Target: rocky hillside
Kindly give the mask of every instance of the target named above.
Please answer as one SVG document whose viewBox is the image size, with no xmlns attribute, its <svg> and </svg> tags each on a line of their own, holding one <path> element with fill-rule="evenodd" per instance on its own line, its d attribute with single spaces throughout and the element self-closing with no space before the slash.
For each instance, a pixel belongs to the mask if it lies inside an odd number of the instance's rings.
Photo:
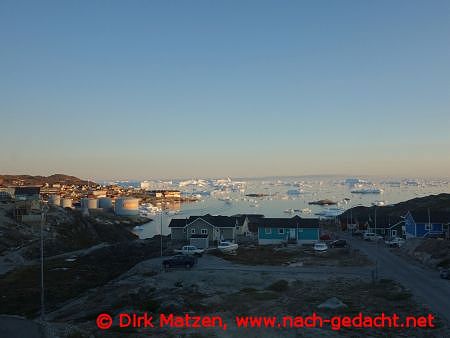
<svg viewBox="0 0 450 338">
<path fill-rule="evenodd" d="M 87 185 L 88 183 L 95 186 L 95 182 L 84 180 L 76 177 L 62 174 L 54 174 L 49 176 L 43 176 L 21 175 L 0 175 L 0 184 L 7 185 L 38 185 L 42 186 L 47 183 L 50 185 L 54 184 L 77 185 Z"/>
<path fill-rule="evenodd" d="M 450 241 L 446 240 L 436 239 L 411 239 L 401 248 L 401 252 L 427 266 L 434 268 L 450 268 Z"/>
<path fill-rule="evenodd" d="M 352 208 L 343 213 L 340 217 L 342 221 L 348 217 L 352 217 L 360 222 L 374 219 L 376 208 L 377 220 L 381 221 L 390 219 L 391 224 L 397 221 L 409 211 L 423 212 L 427 213 L 429 208 L 431 214 L 448 215 L 450 221 L 450 194 L 444 193 L 438 195 L 432 195 L 420 198 L 416 198 L 403 202 L 392 205 L 380 207 L 367 207 L 361 206 Z"/>
</svg>

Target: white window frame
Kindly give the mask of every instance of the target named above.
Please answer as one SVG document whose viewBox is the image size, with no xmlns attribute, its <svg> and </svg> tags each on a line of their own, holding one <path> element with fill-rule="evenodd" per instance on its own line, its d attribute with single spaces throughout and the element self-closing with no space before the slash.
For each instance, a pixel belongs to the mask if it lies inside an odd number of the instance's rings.
<svg viewBox="0 0 450 338">
<path fill-rule="evenodd" d="M 272 229 L 270 228 L 265 228 L 265 234 L 271 234 L 272 233 Z"/>
<path fill-rule="evenodd" d="M 278 230 L 278 234 L 280 234 L 280 235 L 285 233 L 284 229 L 285 230 L 284 228 L 279 228 Z"/>
<path fill-rule="evenodd" d="M 431 231 L 432 227 L 432 224 L 430 223 L 425 223 L 425 230 Z"/>
<path fill-rule="evenodd" d="M 201 234 L 203 235 L 207 235 L 208 233 L 208 229 L 201 229 Z"/>
<path fill-rule="evenodd" d="M 397 230 L 395 229 L 394 228 L 391 232 L 392 237 L 396 237 L 397 235 Z"/>
<path fill-rule="evenodd" d="M 196 234 L 196 229 L 194 228 L 191 229 L 191 234 Z"/>
</svg>

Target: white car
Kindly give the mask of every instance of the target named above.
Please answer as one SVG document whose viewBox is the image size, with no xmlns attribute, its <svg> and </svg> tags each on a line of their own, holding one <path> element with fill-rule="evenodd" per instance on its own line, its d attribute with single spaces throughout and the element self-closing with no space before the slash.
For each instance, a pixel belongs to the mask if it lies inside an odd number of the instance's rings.
<svg viewBox="0 0 450 338">
<path fill-rule="evenodd" d="M 218 246 L 218 249 L 223 252 L 233 252 L 237 250 L 238 248 L 238 244 L 227 241 L 221 241 Z"/>
<path fill-rule="evenodd" d="M 200 249 L 195 246 L 190 245 L 187 245 L 182 247 L 182 249 L 176 250 L 175 251 L 176 253 L 180 253 L 186 255 L 193 255 L 200 256 L 204 253 L 204 249 Z"/>
<path fill-rule="evenodd" d="M 316 244 L 315 242 L 313 249 L 315 250 L 313 251 L 319 252 L 323 252 L 328 250 L 328 247 L 326 243 L 322 242 L 317 242 Z"/>
<path fill-rule="evenodd" d="M 391 247 L 398 247 L 402 246 L 405 242 L 405 240 L 403 238 L 395 237 L 385 241 L 385 244 Z"/>
<path fill-rule="evenodd" d="M 382 236 L 378 235 L 375 233 L 369 232 L 365 232 L 363 235 L 363 239 L 367 241 L 375 241 L 382 240 L 383 238 Z"/>
</svg>

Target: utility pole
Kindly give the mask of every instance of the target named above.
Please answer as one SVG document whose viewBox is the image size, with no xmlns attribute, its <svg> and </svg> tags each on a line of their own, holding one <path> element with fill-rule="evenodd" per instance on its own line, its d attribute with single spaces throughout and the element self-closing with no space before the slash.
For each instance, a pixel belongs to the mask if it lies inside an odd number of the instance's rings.
<svg viewBox="0 0 450 338">
<path fill-rule="evenodd" d="M 44 322 L 45 320 L 45 301 L 44 272 L 44 227 L 46 220 L 46 216 L 48 207 L 47 205 L 43 205 L 41 209 L 41 220 L 40 239 L 41 271 L 41 321 Z"/>
<path fill-rule="evenodd" d="M 377 233 L 377 208 L 376 206 L 374 207 L 375 213 L 374 225 L 375 231 L 373 232 Z"/>
<path fill-rule="evenodd" d="M 163 206 L 161 205 L 160 222 L 160 251 L 161 259 L 163 256 L 163 235 L 162 231 L 163 225 Z"/>
</svg>

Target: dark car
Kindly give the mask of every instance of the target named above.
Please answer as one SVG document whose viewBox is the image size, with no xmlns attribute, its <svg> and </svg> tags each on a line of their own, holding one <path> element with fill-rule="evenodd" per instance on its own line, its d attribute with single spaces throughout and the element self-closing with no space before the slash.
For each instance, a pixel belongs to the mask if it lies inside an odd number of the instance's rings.
<svg viewBox="0 0 450 338">
<path fill-rule="evenodd" d="M 163 261 L 163 267 L 166 269 L 174 267 L 182 267 L 191 268 L 195 265 L 196 261 L 197 260 L 193 257 L 188 255 L 176 255 L 172 257 Z"/>
<path fill-rule="evenodd" d="M 450 279 L 450 270 L 448 269 L 444 269 L 440 271 L 440 277 L 444 279 Z"/>
<path fill-rule="evenodd" d="M 329 246 L 335 248 L 342 248 L 347 247 L 347 241 L 342 239 L 338 239 L 340 240 L 336 240 L 330 243 Z"/>
</svg>

